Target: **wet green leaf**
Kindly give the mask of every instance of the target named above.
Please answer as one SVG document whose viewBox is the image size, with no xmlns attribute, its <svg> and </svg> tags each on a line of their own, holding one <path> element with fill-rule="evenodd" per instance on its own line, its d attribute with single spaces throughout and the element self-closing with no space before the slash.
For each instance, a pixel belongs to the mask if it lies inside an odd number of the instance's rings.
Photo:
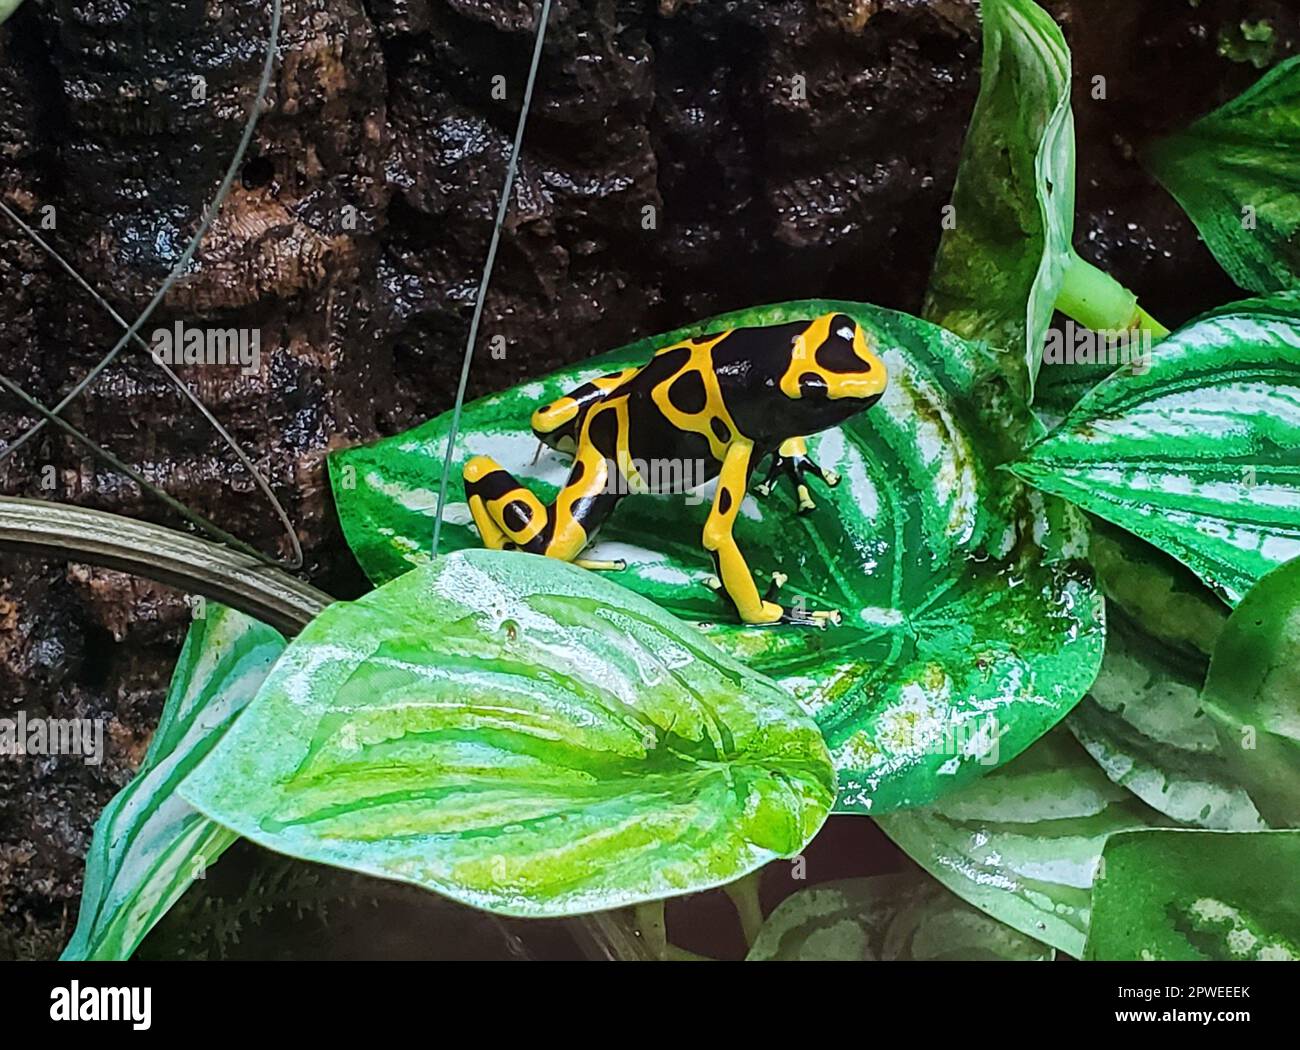
<svg viewBox="0 0 1300 1050">
<path fill-rule="evenodd" d="M 107 806 L 97 822 L 89 852 L 77 927 L 61 958 L 65 960 L 122 960 L 128 958 L 151 928 L 238 836 L 194 810 L 176 793 L 179 784 L 213 748 L 254 695 L 286 645 L 275 630 L 230 609 L 208 603 L 205 616 L 193 623 L 181 652 L 159 724 L 145 758 L 134 779 Z"/>
<path fill-rule="evenodd" d="M 1075 364 L 1050 362 L 1045 360 L 1038 376 L 1033 407 L 1035 413 L 1045 426 L 1052 428 L 1058 426 L 1090 391 L 1117 370 L 1117 366 L 1106 363 Z"/>
<path fill-rule="evenodd" d="M 1156 345 L 1149 370 L 1140 375 L 1123 369 L 1091 391 L 1058 427 L 1011 467 L 1022 478 L 1140 536 L 1179 559 L 1233 604 L 1272 568 L 1300 554 L 1300 295 L 1282 293 L 1232 305 L 1199 319 Z"/>
<path fill-rule="evenodd" d="M 751 961 L 883 961 L 906 960 L 999 960 L 1050 961 L 1055 952 L 974 908 L 924 874 L 910 873 L 833 881 L 800 890 L 784 900 L 768 917 L 747 958 Z"/>
<path fill-rule="evenodd" d="M 1145 158 L 1148 166 L 1188 213 L 1219 263 L 1239 286 L 1254 292 L 1267 292 L 1300 288 L 1300 167 L 1295 160 L 1300 153 L 1300 59 L 1298 55 L 1278 65 L 1247 91 L 1182 132 L 1157 144 Z"/>
<path fill-rule="evenodd" d="M 855 317 L 881 352 L 892 377 L 884 399 L 862 417 L 810 440 L 812 456 L 844 478 L 836 489 L 817 491 L 818 509 L 800 517 L 787 491 L 744 499 L 734 534 L 760 580 L 779 568 L 790 576 L 782 598 L 842 610 L 844 624 L 824 630 L 744 627 L 702 582 L 714 569 L 700 542 L 709 499 L 643 495 L 627 499 L 603 528 L 591 556 L 626 559 L 629 567 L 614 578 L 682 618 L 697 623 L 720 648 L 786 686 L 819 721 L 839 769 L 840 811 L 873 812 L 930 801 L 1020 752 L 1064 716 L 1092 683 L 1104 640 L 1100 604 L 1083 551 L 1083 530 L 1063 503 L 1043 499 L 997 466 L 1017 455 L 1039 426 L 1005 382 L 990 376 L 984 350 L 913 317 L 849 302 L 805 301 L 738 312 L 653 338 L 465 407 L 442 537 L 445 550 L 480 546 L 464 500 L 460 468 L 474 453 L 491 455 L 548 500 L 567 475 L 568 460 L 547 451 L 533 464 L 537 444 L 528 427 L 532 410 L 591 377 L 649 359 L 656 349 L 703 331 L 774 323 L 836 310 Z M 349 544 L 372 579 L 384 582 L 427 560 L 449 415 L 401 435 L 330 457 L 335 499 Z"/>
<path fill-rule="evenodd" d="M 985 0 L 982 6 L 984 29 L 981 89 L 963 151 L 953 198 L 952 228 L 944 230 L 923 315 L 961 335 L 1010 350 L 1005 368 L 1019 389 L 1032 392 L 1042 357 L 1043 339 L 1071 253 L 1075 198 L 1074 122 L 1070 106 L 1071 58 L 1060 28 L 1033 0 Z"/>
<path fill-rule="evenodd" d="M 1300 867 L 1300 832 L 1282 831 L 1243 833 L 1162 829 L 1119 834 L 1107 841 L 1103 857 L 1104 878 L 1098 879 L 1086 955 L 1089 959 L 1127 961 L 1200 960 L 1251 961 L 1300 961 L 1300 898 L 1293 892 Z"/>
<path fill-rule="evenodd" d="M 1221 829 L 1250 830 L 1264 827 L 1250 793 L 1231 770 L 1211 720 L 1205 716 L 1201 695 L 1215 641 L 1227 620 L 1228 608 L 1178 562 L 1123 530 L 1096 522 L 1089 551 L 1108 599 L 1106 649 L 1100 674 L 1084 700 L 1069 714 L 1065 723 L 1112 780 L 1125 787 L 1155 809 L 1181 823 Z"/>
<path fill-rule="evenodd" d="M 889 814 L 876 818 L 883 829 L 904 851 L 953 892 L 1005 924 L 1074 956 L 1081 955 L 1089 920 L 1091 887 L 1105 838 L 1114 832 L 1169 823 L 1165 819 L 1109 780 L 1064 728 L 1055 729 L 1012 763 L 930 807 Z"/>
<path fill-rule="evenodd" d="M 1066 725 L 1112 780 L 1129 790 L 1155 809 L 1181 823 L 1216 829 L 1257 830 L 1265 826 L 1250 796 L 1230 768 L 1214 726 L 1202 708 L 1201 691 L 1209 661 L 1162 645 L 1112 606 L 1107 615 L 1107 643 L 1101 671 L 1088 696 L 1070 713 Z"/>
<path fill-rule="evenodd" d="M 1225 753 L 1237 777 L 1250 788 L 1264 817 L 1275 827 L 1300 827 L 1300 559 L 1270 572 L 1247 595 L 1232 614 L 1214 652 L 1204 699 L 1206 709 L 1217 730 Z"/>
<path fill-rule="evenodd" d="M 563 916 L 689 892 L 732 881 L 776 857 L 797 854 L 821 826 L 834 799 L 834 773 L 818 729 L 782 689 L 719 653 L 693 629 L 600 576 L 551 559 L 515 552 L 476 550 L 450 554 L 361 598 L 328 607 L 292 644 L 242 718 L 181 790 L 199 809 L 246 837 L 277 852 L 423 886 L 474 907 L 519 916 Z"/>
</svg>

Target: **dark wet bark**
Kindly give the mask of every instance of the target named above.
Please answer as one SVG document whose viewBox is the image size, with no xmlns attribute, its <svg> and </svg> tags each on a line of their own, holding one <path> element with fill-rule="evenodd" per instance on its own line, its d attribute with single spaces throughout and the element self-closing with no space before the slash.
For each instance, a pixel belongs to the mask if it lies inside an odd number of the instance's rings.
<svg viewBox="0 0 1300 1050">
<path fill-rule="evenodd" d="M 918 309 L 978 78 L 978 25 L 968 0 L 562 0 L 555 7 L 519 179 L 485 315 L 484 338 L 505 337 L 505 360 L 480 356 L 470 394 L 498 389 L 637 337 L 725 309 L 819 294 Z M 252 451 L 296 523 L 314 582 L 341 595 L 361 585 L 334 523 L 323 468 L 325 451 L 403 429 L 449 406 L 531 50 L 533 4 L 519 0 L 286 0 L 283 46 L 267 112 L 232 196 L 189 272 L 159 311 L 156 323 L 260 329 L 262 372 L 201 368 L 184 371 L 217 415 Z M 48 238 L 129 319 L 135 318 L 182 250 L 233 151 L 260 67 L 269 11 L 263 0 L 30 0 L 0 31 L 0 197 L 34 221 L 52 204 L 58 221 Z M 0 711 L 109 718 L 109 761 L 93 769 L 76 759 L 0 760 L 0 955 L 55 954 L 72 926 L 85 847 L 96 814 L 143 754 L 188 613 L 181 596 L 110 572 L 8 558 L 0 563 Z M 1215 54 L 1220 27 L 1271 14 L 1284 48 L 1300 35 L 1281 1 L 1207 0 L 1200 6 L 1089 0 L 1075 15 L 1056 3 L 1078 47 L 1082 247 L 1174 321 L 1232 294 L 1176 209 L 1132 162 L 1132 146 L 1224 99 L 1256 73 Z M 67 414 L 69 419 L 191 506 L 262 548 L 286 553 L 271 512 L 217 437 L 138 351 L 129 351 Z M 0 217 L 0 368 L 48 403 L 67 390 L 120 334 L 99 308 Z M 174 522 L 152 499 L 52 431 L 26 446 L 0 473 L 0 489 Z M 33 421 L 8 397 L 0 401 L 0 438 L 10 439 Z M 1086 83 L 1095 71 L 1110 77 L 1110 103 L 1090 102 Z M 496 75 L 505 76 L 506 100 L 491 97 Z"/>
</svg>

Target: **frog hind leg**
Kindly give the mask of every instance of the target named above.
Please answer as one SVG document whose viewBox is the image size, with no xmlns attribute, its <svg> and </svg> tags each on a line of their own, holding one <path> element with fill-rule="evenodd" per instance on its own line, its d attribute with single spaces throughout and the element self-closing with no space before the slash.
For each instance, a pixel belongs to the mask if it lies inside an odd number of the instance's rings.
<svg viewBox="0 0 1300 1050">
<path fill-rule="evenodd" d="M 812 499 L 807 480 L 810 475 L 815 477 L 828 487 L 837 486 L 841 479 L 837 473 L 822 468 L 809 456 L 805 437 L 795 437 L 785 440 L 772 455 L 771 464 L 763 482 L 755 487 L 759 495 L 766 496 L 771 493 L 779 477 L 783 476 L 789 479 L 794 488 L 800 514 L 811 512 L 816 506 Z"/>
<path fill-rule="evenodd" d="M 634 366 L 597 377 L 574 388 L 554 401 L 536 409 L 531 416 L 531 428 L 540 442 L 560 451 L 575 452 L 588 411 L 639 370 Z"/>
<path fill-rule="evenodd" d="M 580 446 L 567 482 L 549 507 L 492 458 L 477 455 L 464 466 L 463 473 L 467 503 L 485 546 L 496 549 L 521 550 L 573 562 L 588 568 L 623 568 L 619 562 L 595 562 L 578 558 L 621 497 L 607 485 L 608 465 L 603 457 L 588 446 Z"/>
</svg>

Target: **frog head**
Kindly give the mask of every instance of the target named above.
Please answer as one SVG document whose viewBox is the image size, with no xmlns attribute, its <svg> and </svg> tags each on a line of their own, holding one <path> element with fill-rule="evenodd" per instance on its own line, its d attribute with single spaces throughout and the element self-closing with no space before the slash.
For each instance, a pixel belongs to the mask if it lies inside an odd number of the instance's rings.
<svg viewBox="0 0 1300 1050">
<path fill-rule="evenodd" d="M 886 366 L 873 350 L 866 331 L 850 317 L 842 313 L 827 313 L 813 320 L 792 340 L 789 362 L 776 385 L 786 400 L 786 410 L 799 434 L 809 434 L 832 427 L 875 404 L 884 393 L 888 380 Z"/>
</svg>

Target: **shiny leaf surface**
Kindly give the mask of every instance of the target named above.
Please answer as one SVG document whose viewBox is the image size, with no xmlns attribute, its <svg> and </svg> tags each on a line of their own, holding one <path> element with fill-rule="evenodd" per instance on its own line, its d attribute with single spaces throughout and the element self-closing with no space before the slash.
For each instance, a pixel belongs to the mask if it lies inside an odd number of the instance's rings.
<svg viewBox="0 0 1300 1050">
<path fill-rule="evenodd" d="M 120 960 L 128 958 L 143 938 L 198 876 L 238 837 L 192 808 L 177 792 L 178 785 L 215 746 L 261 685 L 286 644 L 278 632 L 235 611 L 209 603 L 204 617 L 193 622 L 179 657 L 161 719 L 144 760 L 134 779 L 112 799 L 98 820 L 89 852 L 77 927 L 61 958 L 68 960 Z"/>
<path fill-rule="evenodd" d="M 426 887 L 474 907 L 519 916 L 560 916 L 614 907 L 726 884 L 774 858 L 798 853 L 822 824 L 834 799 L 834 773 L 817 727 L 782 689 L 719 653 L 693 629 L 609 581 L 565 563 L 522 553 L 475 550 L 448 555 L 361 598 L 328 607 L 293 643 L 235 727 L 182 788 L 199 809 L 257 843 L 286 854 Z"/>
<path fill-rule="evenodd" d="M 1099 522 L 1095 523 L 1089 551 L 1108 599 L 1106 649 L 1099 678 L 1064 723 L 1114 782 L 1127 788 L 1153 808 L 1179 822 L 1208 828 L 1254 830 L 1264 826 L 1249 790 L 1235 774 L 1201 701 L 1210 657 L 1230 611 L 1181 564 L 1132 535 Z"/>
<path fill-rule="evenodd" d="M 952 227 L 943 234 L 923 315 L 967 338 L 984 340 L 1008 351 L 1005 367 L 1019 390 L 1032 391 L 1042 358 L 1044 336 L 1069 259 L 1074 221 L 1075 187 L 1074 123 L 1070 105 L 1071 57 L 1059 27 L 1033 0 L 985 0 L 983 7 L 983 60 L 980 92 L 963 151 L 953 197 Z"/>
<path fill-rule="evenodd" d="M 1183 131 L 1157 144 L 1145 159 L 1148 167 L 1180 203 L 1196 225 L 1216 259 L 1239 286 L 1253 292 L 1267 292 L 1300 288 L 1300 167 L 1295 160 L 1300 153 L 1300 55 L 1280 64 L 1244 93 Z"/>
<path fill-rule="evenodd" d="M 1300 962 L 1300 898 L 1293 892 L 1300 867 L 1300 832 L 1280 831 L 1246 833 L 1176 830 L 1123 833 L 1109 840 L 1103 854 L 1104 878 L 1098 879 L 1086 956 L 1090 959 L 1124 961 L 1203 960 Z"/>
<path fill-rule="evenodd" d="M 1300 296 L 1282 293 L 1216 310 L 1159 343 L 1147 373 L 1119 372 L 1092 390 L 1059 426 L 1011 467 L 1018 476 L 1138 535 L 1182 561 L 1233 604 L 1267 571 L 1300 554 Z"/>
<path fill-rule="evenodd" d="M 951 891 L 1005 924 L 1076 957 L 1082 954 L 1089 921 L 1091 889 L 1104 842 L 1114 832 L 1164 824 L 1168 821 L 1109 780 L 1064 729 L 1056 729 L 1012 763 L 933 806 L 885 815 L 877 819 L 889 837 Z"/>
<path fill-rule="evenodd" d="M 1275 827 L 1300 827 L 1300 559 L 1274 570 L 1250 591 L 1229 619 L 1213 655 L 1204 703 L 1234 774 L 1249 787 L 1266 819 Z"/>
</svg>

